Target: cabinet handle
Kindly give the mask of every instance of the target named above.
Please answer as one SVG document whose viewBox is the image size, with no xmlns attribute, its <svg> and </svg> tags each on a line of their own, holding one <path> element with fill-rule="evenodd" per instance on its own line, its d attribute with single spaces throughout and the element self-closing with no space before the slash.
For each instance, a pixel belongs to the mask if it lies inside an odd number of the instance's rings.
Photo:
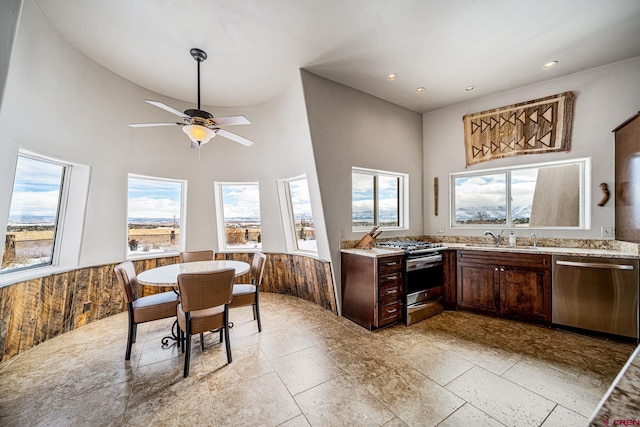
<svg viewBox="0 0 640 427">
<path fill-rule="evenodd" d="M 387 311 L 389 314 L 394 313 L 398 310 L 396 308 L 392 308 L 394 309 L 391 309 Z"/>
<path fill-rule="evenodd" d="M 387 290 L 386 293 L 388 295 L 397 293 L 397 289 L 390 289 L 392 290 Z"/>
<path fill-rule="evenodd" d="M 396 275 L 392 275 L 394 276 L 389 276 L 384 279 L 388 281 L 395 280 L 399 277 Z"/>
<path fill-rule="evenodd" d="M 506 270 L 503 268 L 501 268 L 500 271 L 503 272 Z"/>
<path fill-rule="evenodd" d="M 494 270 L 494 271 L 498 271 L 499 270 L 497 266 Z"/>
<path fill-rule="evenodd" d="M 390 266 L 396 265 L 398 264 L 397 260 L 396 262 L 386 262 L 385 265 Z"/>
</svg>

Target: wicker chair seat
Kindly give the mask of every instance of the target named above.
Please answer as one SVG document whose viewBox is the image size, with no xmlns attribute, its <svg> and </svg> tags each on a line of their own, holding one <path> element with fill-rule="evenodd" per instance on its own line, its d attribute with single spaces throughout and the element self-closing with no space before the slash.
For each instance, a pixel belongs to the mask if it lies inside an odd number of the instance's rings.
<svg viewBox="0 0 640 427">
<path fill-rule="evenodd" d="M 176 308 L 179 302 L 179 297 L 175 292 L 170 291 L 138 298 L 132 302 L 134 319 L 134 323 L 142 323 L 159 319 L 171 317 L 175 316 L 176 312 Z"/>
<path fill-rule="evenodd" d="M 217 306 L 211 308 L 191 311 L 191 333 L 196 334 L 216 330 L 224 326 L 224 306 Z M 179 304 L 177 310 L 178 325 L 184 330 L 186 330 L 186 315 L 181 304 Z"/>
</svg>

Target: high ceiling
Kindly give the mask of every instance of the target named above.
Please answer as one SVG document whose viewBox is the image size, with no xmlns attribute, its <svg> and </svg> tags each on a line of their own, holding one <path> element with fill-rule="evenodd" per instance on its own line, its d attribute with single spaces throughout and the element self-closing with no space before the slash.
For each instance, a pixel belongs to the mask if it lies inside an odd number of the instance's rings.
<svg viewBox="0 0 640 427">
<path fill-rule="evenodd" d="M 189 54 L 190 47 L 198 47 L 208 52 L 208 58 L 201 66 L 202 104 L 214 106 L 239 106 L 261 103 L 275 98 L 289 86 L 300 68 L 418 112 L 424 112 L 573 73 L 640 55 L 640 0 L 185 0 L 25 0 L 35 2 L 44 15 L 67 41 L 93 60 L 134 83 L 164 95 L 190 102 L 196 101 L 196 64 Z M 553 60 L 560 61 L 556 67 L 543 70 L 542 65 Z M 385 77 L 392 73 L 399 75 L 394 82 Z M 417 87 L 424 87 L 424 93 L 415 93 Z M 476 89 L 466 93 L 465 88 L 472 85 Z"/>
</svg>

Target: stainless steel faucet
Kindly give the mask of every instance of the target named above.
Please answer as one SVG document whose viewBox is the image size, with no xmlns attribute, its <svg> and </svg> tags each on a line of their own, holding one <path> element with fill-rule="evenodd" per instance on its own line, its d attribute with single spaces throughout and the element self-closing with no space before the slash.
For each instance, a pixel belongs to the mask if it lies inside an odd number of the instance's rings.
<svg viewBox="0 0 640 427">
<path fill-rule="evenodd" d="M 530 240 L 534 241 L 533 242 L 533 247 L 537 247 L 538 239 L 534 233 L 533 232 L 530 236 Z"/>
<path fill-rule="evenodd" d="M 501 230 L 497 235 L 489 231 L 485 231 L 484 233 L 485 237 L 486 235 L 490 235 L 494 240 L 495 246 L 499 246 L 501 244 L 502 234 L 504 231 L 505 230 Z"/>
</svg>

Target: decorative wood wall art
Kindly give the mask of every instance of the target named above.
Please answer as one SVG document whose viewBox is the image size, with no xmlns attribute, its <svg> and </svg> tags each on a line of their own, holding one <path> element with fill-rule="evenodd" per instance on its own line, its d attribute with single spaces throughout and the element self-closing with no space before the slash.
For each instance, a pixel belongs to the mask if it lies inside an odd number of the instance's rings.
<svg viewBox="0 0 640 427">
<path fill-rule="evenodd" d="M 571 91 L 560 94 L 482 112 L 466 115 L 463 118 L 464 125 L 466 166 L 494 159 L 523 154 L 533 154 L 558 151 L 566 151 L 570 149 L 574 97 Z"/>
</svg>

